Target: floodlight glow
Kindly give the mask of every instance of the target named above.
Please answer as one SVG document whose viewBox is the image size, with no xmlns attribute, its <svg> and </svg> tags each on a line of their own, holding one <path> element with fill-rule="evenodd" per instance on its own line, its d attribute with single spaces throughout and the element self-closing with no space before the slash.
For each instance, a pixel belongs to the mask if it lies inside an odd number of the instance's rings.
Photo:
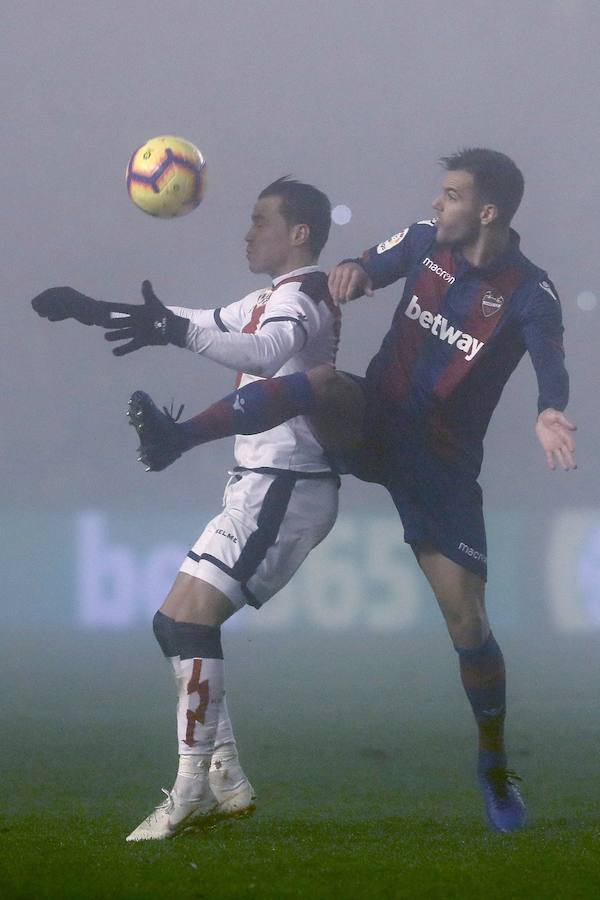
<svg viewBox="0 0 600 900">
<path fill-rule="evenodd" d="M 598 303 L 598 299 L 595 293 L 589 290 L 586 290 L 579 293 L 576 299 L 577 306 L 583 311 L 593 311 L 596 307 Z"/>
<path fill-rule="evenodd" d="M 334 207 L 331 214 L 332 220 L 335 224 L 342 225 L 349 223 L 352 217 L 352 210 L 347 206 L 342 204 Z"/>
</svg>

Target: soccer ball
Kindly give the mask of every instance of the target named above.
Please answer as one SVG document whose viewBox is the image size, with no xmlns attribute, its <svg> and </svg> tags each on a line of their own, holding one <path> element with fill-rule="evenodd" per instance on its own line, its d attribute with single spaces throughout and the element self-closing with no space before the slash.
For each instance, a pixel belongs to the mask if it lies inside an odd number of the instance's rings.
<svg viewBox="0 0 600 900">
<path fill-rule="evenodd" d="M 127 166 L 126 175 L 128 193 L 134 204 L 147 214 L 161 218 L 170 218 L 186 215 L 198 206 L 204 196 L 206 170 L 205 161 L 197 147 L 185 139 L 172 136 L 159 136 L 148 141 L 134 152 Z"/>
</svg>

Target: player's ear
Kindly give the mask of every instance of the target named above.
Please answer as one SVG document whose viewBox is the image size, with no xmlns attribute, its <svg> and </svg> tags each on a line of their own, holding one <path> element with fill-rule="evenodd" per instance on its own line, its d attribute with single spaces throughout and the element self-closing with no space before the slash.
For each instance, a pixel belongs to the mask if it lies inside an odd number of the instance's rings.
<svg viewBox="0 0 600 900">
<path fill-rule="evenodd" d="M 488 203 L 483 205 L 480 215 L 481 225 L 490 225 L 498 220 L 498 207 L 494 204 Z"/>
<path fill-rule="evenodd" d="M 310 227 L 306 224 L 296 224 L 293 228 L 291 237 L 293 242 L 297 247 L 308 242 L 310 234 Z"/>
</svg>

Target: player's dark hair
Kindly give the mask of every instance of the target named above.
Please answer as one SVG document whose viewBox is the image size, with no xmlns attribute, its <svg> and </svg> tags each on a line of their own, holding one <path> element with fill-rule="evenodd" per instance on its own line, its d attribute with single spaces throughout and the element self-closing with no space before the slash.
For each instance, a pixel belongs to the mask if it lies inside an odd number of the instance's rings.
<svg viewBox="0 0 600 900">
<path fill-rule="evenodd" d="M 463 170 L 468 172 L 473 176 L 476 188 L 482 202 L 495 204 L 498 209 L 498 219 L 501 224 L 509 224 L 521 201 L 524 190 L 524 177 L 512 159 L 500 152 L 484 148 L 466 148 L 440 160 L 447 171 Z"/>
<path fill-rule="evenodd" d="M 309 235 L 308 242 L 310 249 L 315 256 L 319 255 L 327 240 L 329 233 L 331 221 L 331 205 L 327 196 L 317 188 L 309 184 L 302 183 L 287 176 L 283 176 L 270 184 L 259 194 L 259 199 L 271 196 L 281 197 L 280 212 L 289 225 L 306 224 L 309 228 Z"/>
</svg>

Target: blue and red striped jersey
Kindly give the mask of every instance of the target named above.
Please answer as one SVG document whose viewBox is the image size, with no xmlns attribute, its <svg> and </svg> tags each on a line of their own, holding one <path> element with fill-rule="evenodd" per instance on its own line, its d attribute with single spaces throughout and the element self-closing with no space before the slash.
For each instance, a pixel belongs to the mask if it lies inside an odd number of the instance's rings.
<svg viewBox="0 0 600 900">
<path fill-rule="evenodd" d="M 519 250 L 519 236 L 511 230 L 509 248 L 487 268 L 473 267 L 458 250 L 437 243 L 435 219 L 417 223 L 366 251 L 359 260 L 377 289 L 405 277 L 404 291 L 390 328 L 367 371 L 368 383 L 392 417 L 409 418 L 412 424 L 442 457 L 470 459 L 478 471 L 481 464 L 483 437 L 506 382 L 526 351 L 530 354 L 537 377 L 539 393 L 538 409 L 564 409 L 568 399 L 568 376 L 564 363 L 562 314 L 558 295 L 546 272 L 531 263 Z"/>
</svg>

